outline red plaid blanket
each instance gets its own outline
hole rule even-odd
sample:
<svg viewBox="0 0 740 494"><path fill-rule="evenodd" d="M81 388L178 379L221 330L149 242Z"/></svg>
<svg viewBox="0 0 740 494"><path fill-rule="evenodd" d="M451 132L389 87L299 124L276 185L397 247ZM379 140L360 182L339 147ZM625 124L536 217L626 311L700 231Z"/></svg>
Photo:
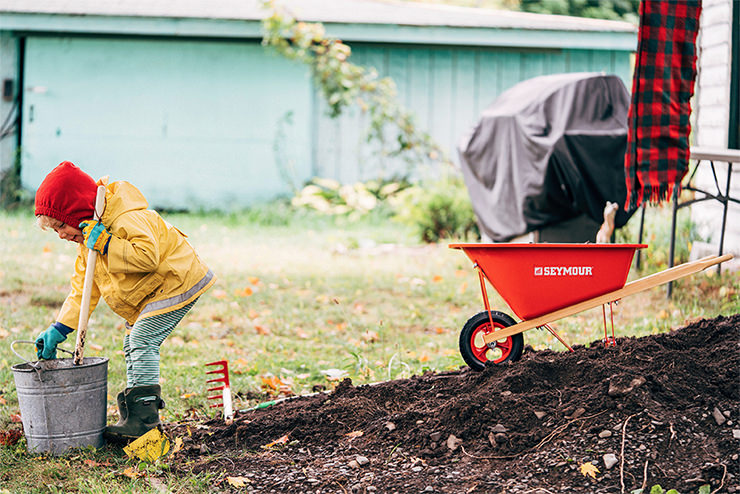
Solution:
<svg viewBox="0 0 740 494"><path fill-rule="evenodd" d="M695 42L699 27L701 0L642 0L640 4L640 23L631 101L628 116L628 136L625 160L625 172L627 191L625 210L633 210L645 201L658 202L669 199L676 187L680 188L682 179L687 172L689 163L690 105L696 74L696 53Z"/></svg>

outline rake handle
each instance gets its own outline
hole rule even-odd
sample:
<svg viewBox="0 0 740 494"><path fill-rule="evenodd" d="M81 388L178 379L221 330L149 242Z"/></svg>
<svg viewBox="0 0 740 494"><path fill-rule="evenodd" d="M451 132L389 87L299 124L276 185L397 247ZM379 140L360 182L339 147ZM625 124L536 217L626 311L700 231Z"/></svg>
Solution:
<svg viewBox="0 0 740 494"><path fill-rule="evenodd" d="M93 249L89 249L85 274L78 324L77 338L73 358L73 365L79 365L82 363L87 329L93 279L94 271L98 253ZM105 194L106 190L105 186L101 185L97 187L95 203L93 221L99 221L105 206Z"/></svg>

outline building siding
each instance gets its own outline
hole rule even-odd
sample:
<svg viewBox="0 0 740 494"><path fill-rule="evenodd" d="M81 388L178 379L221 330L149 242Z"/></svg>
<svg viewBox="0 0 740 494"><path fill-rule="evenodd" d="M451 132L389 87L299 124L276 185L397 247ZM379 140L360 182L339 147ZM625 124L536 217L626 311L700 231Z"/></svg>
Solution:
<svg viewBox="0 0 740 494"><path fill-rule="evenodd" d="M457 162L456 148L458 141L477 121L481 112L502 92L518 82L544 74L591 71L615 74L621 77L626 87L630 87L631 70L628 53L598 50L524 50L478 47L406 47L361 44L353 46L352 62L375 68L381 76L390 76L396 84L400 103L414 114L417 124L434 138L453 161ZM368 155L364 137L369 122L354 108L333 122L321 117L316 136L315 145L317 149L312 169L316 175L332 177L343 182L372 179L405 172L404 164L399 161L384 160L375 153L376 166L369 165L373 155ZM327 108L320 100L316 102L325 116Z"/></svg>
<svg viewBox="0 0 740 494"><path fill-rule="evenodd" d="M330 177L346 183L409 172L404 163L384 157L375 144L366 142L368 116L351 107L339 119L331 119L306 67L283 58L260 44L260 15L256 1L233 0L233 8L212 12L199 3L197 12L162 0L146 2L102 0L92 3L69 0L50 0L40 12L22 0L0 0L0 76L17 80L24 77L20 151L23 185L33 191L51 168L61 160L72 160L94 175L134 181L155 206L179 209L235 209L289 194L312 176ZM337 2L334 6L300 0L309 21L323 21L330 36L341 38L353 48L352 63L373 67L396 82L399 101L413 112L421 129L430 133L451 159L456 160L456 141L475 123L481 111L502 92L523 79L550 73L585 71L617 73L628 85L636 37L634 28L626 23L519 13L458 9L418 8L411 23L409 5L359 0ZM8 170L15 147L6 138L0 147L0 171ZM355 7L376 13L373 23L356 13ZM24 42L26 48L20 64L17 49ZM0 116L5 117L8 105L0 106Z"/></svg>
<svg viewBox="0 0 740 494"><path fill-rule="evenodd" d="M701 29L698 41L699 48L698 69L696 86L694 132L694 145L705 148L726 149L728 145L731 63L732 0L704 0L701 21ZM711 200L691 205L691 219L697 225L698 233L707 241L694 244L692 257L697 258L718 251L723 208L719 202ZM740 205L731 202L728 213L723 250L740 255ZM696 185L702 189L716 194L715 178L708 162L701 162L696 174ZM731 180L732 188L730 197L740 198L740 164L734 164ZM716 178L724 194L727 178L727 163L715 162ZM735 1L734 8L740 8Z"/></svg>
<svg viewBox="0 0 740 494"><path fill-rule="evenodd" d="M285 189L273 148L280 129L288 134L281 141L283 159L290 162L300 175L309 175L310 162L305 152L310 146L310 85L304 67L277 56L270 55L257 43L137 39L30 37L26 40L25 83L23 105L22 182L33 189L56 163L70 159L94 176L106 175L135 182L155 206L182 209L230 208L270 199ZM280 127L289 112L294 124Z"/></svg>

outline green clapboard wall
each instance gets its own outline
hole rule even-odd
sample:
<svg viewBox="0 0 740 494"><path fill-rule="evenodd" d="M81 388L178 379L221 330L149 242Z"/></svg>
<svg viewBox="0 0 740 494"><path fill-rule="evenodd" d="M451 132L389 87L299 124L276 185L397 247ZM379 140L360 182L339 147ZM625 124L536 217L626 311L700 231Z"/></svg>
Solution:
<svg viewBox="0 0 740 494"><path fill-rule="evenodd" d="M631 67L629 51L562 49L525 49L482 47L442 47L357 44L352 46L352 61L357 64L375 68L381 76L390 76L396 83L399 101L414 113L418 125L432 136L448 154L453 161L457 161L456 147L459 139L475 124L481 111L491 104L499 94L518 82L541 75L566 72L603 72L620 76L627 87L631 84ZM400 162L386 161L365 142L368 120L356 109L336 119L326 118L327 108L319 94L314 93L315 105L319 110L313 143L312 171L315 175L335 178L343 182L373 179L381 175L404 171L405 167Z"/></svg>
<svg viewBox="0 0 740 494"><path fill-rule="evenodd" d="M72 160L95 177L104 175L133 182L144 192L153 207L184 209L234 209L286 195L313 176L331 177L347 183L406 171L400 162L384 161L373 147L365 142L367 119L355 108L337 119L330 119L306 67L290 61L261 46L258 39L234 40L109 36L69 36L48 34L25 37L21 155L23 184L34 190L52 167L63 160ZM397 84L399 100L416 114L419 125L433 136L454 160L457 140L474 124L481 110L515 82L547 73L590 71L614 72L629 82L631 52L602 49L551 49L416 45L396 43L351 43L353 63L375 67L381 75L392 77Z"/></svg>
<svg viewBox="0 0 740 494"><path fill-rule="evenodd" d="M304 67L265 52L259 43L80 37L48 37L30 37L26 39L22 134L22 182L34 190L52 166L64 160L71 160L95 177L107 175L137 184L153 206L175 208L231 208L267 200L287 191L275 163L273 147L280 119L292 112L295 124L284 127L285 139L281 154L294 165L297 175L310 176L310 117L312 98L310 81Z"/></svg>

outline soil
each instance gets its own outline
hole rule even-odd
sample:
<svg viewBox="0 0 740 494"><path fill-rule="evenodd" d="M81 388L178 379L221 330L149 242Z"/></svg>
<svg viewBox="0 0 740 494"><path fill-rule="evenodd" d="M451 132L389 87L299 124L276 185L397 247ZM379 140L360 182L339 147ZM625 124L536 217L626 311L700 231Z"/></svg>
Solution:
<svg viewBox="0 0 740 494"><path fill-rule="evenodd" d="M657 485L693 494L708 483L713 493L740 492L740 364L740 315L697 321L673 332L640 338L618 338L616 346L607 348L600 342L574 348L574 352L534 351L528 347L519 362L488 366L480 373L464 367L452 372L433 373L371 385L355 386L347 378L330 392L286 400L266 408L237 413L231 425L219 420L172 424L167 432L176 437L185 437L183 449L173 455L175 471L212 472L218 489L225 492L376 493L622 493ZM599 471L587 476L589 463Z"/></svg>

